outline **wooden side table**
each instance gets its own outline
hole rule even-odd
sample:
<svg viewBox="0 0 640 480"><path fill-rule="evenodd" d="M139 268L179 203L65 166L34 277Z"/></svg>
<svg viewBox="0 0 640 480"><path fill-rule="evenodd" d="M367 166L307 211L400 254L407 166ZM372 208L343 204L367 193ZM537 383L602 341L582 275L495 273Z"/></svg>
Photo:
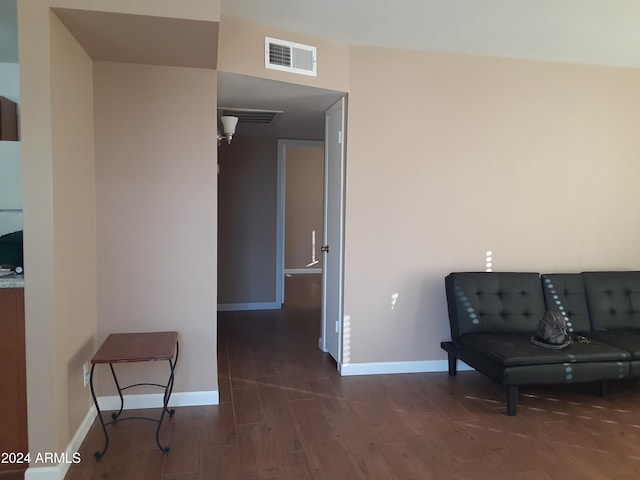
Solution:
<svg viewBox="0 0 640 480"><path fill-rule="evenodd" d="M169 411L168 406L174 383L174 374L179 354L178 331L166 332L130 333L111 334L107 337L91 360L90 386L92 395L105 438L105 444L102 451L96 451L94 457L99 461L106 452L109 445L109 438L106 426L120 421L137 419L157 422L156 443L163 454L167 454L171 448L161 446L159 435L166 414L172 417L175 412L174 408ZM129 416L120 418L124 405L122 391L139 386L153 386L164 388L163 406L159 419L136 416ZM146 383L139 383L120 387L113 364L122 363L157 361L167 361L170 368L170 375L166 384ZM121 401L119 412L111 414L111 421L105 422L102 415L95 392L93 383L95 367L99 364L109 364L110 369Z"/></svg>

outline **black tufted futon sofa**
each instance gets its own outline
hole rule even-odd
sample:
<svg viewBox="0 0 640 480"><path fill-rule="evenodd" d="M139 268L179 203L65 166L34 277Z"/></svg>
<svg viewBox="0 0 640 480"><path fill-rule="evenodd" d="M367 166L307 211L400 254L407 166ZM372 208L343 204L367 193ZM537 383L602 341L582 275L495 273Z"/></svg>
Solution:
<svg viewBox="0 0 640 480"><path fill-rule="evenodd" d="M445 282L452 341L440 344L449 355L449 375L455 376L457 358L497 382L507 387L507 414L516 415L519 386L587 382L600 382L601 394L605 395L608 380L628 378L640 378L640 272L621 271L617 272L590 272L566 274L513 273L499 272L468 272L452 273L446 277ZM573 335L586 337L590 343L575 341L563 350L546 349L531 344L530 337L535 333L539 321L547 310L561 312L566 316L568 329Z"/></svg>

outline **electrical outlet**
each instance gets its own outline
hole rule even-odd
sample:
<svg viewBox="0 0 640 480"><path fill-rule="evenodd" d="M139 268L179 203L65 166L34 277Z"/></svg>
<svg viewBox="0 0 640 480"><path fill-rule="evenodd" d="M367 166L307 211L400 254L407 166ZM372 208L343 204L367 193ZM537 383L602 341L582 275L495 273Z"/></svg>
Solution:
<svg viewBox="0 0 640 480"><path fill-rule="evenodd" d="M83 368L83 381L85 388L90 381L90 371L91 371L90 367L90 363L88 361L84 363Z"/></svg>

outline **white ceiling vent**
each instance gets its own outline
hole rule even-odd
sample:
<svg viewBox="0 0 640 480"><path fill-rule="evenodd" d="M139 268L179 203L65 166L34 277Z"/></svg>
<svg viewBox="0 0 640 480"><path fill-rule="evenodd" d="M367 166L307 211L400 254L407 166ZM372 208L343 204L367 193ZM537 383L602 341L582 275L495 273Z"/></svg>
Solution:
<svg viewBox="0 0 640 480"><path fill-rule="evenodd" d="M316 47L265 37L265 68L312 76L317 76L316 69Z"/></svg>

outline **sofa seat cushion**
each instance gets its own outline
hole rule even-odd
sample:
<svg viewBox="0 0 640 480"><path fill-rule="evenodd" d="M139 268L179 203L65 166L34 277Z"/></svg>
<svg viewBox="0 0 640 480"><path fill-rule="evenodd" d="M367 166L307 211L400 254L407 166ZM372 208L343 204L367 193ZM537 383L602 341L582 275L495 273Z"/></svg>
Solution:
<svg viewBox="0 0 640 480"><path fill-rule="evenodd" d="M630 352L632 360L636 360L640 359L640 330L627 330L625 331L599 332L591 332L583 334L588 338L593 339L599 342L606 343L616 347Z"/></svg>
<svg viewBox="0 0 640 480"><path fill-rule="evenodd" d="M459 337L455 342L457 347L462 350L470 349L495 362L505 367L535 365L593 362L622 361L627 361L631 359L630 353L624 349L595 339L589 344L585 344L574 341L569 347L561 350L547 349L533 345L530 341L531 334L489 333L473 333Z"/></svg>

